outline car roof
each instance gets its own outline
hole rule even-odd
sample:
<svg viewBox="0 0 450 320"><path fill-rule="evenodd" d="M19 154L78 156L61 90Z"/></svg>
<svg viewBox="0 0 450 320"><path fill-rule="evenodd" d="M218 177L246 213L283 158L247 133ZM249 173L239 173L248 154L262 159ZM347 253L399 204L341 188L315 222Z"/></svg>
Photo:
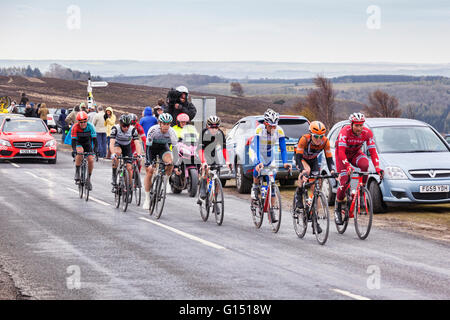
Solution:
<svg viewBox="0 0 450 320"><path fill-rule="evenodd" d="M365 124L370 127L374 127L395 126L421 126L425 127L429 125L421 121L413 119L401 118L366 118L366 120ZM345 120L337 123L336 125L348 124L350 120Z"/></svg>
<svg viewBox="0 0 450 320"><path fill-rule="evenodd" d="M306 117L297 115L280 115L280 119L299 119L308 121L308 119ZM253 116L248 116L241 119L237 122L245 120L250 120L254 119L255 120L259 120L264 119L264 115L257 115Z"/></svg>

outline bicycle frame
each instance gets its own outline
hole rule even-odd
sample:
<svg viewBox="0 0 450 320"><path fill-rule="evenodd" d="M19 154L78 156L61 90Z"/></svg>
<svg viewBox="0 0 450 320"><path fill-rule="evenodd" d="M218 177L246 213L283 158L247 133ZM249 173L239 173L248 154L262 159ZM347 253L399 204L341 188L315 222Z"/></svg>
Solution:
<svg viewBox="0 0 450 320"><path fill-rule="evenodd" d="M353 196L351 201L351 205L349 209L349 218L354 218L354 217L353 213L356 205L356 199L359 199L361 194L361 188L365 186L363 182L363 176L366 175L373 174L369 172L353 172L351 175L351 180L358 180L357 186L356 187L355 196ZM347 186L346 190L345 191L346 193L351 190L351 181L350 181ZM366 211L368 210L367 205L367 200L365 194L364 197L364 203ZM360 207L362 206L358 206L358 215L360 212ZM351 192L348 193L351 194Z"/></svg>
<svg viewBox="0 0 450 320"><path fill-rule="evenodd" d="M267 181L267 191L265 195L264 200L263 212L269 212L269 211L272 206L272 187L275 182L275 178L274 178L276 170L276 168L272 167L270 167L266 169L262 169L259 177L260 183L261 193L262 191L263 186L262 184L265 178ZM268 215L270 222L271 218L270 215ZM270 194L270 197L266 196Z"/></svg>

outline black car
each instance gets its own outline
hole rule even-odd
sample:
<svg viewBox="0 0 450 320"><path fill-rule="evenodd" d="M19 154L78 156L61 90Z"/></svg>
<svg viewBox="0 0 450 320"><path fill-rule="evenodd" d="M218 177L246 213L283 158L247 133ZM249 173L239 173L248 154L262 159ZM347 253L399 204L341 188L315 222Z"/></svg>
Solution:
<svg viewBox="0 0 450 320"><path fill-rule="evenodd" d="M236 186L239 193L249 193L252 185L253 165L249 158L249 148L252 142L257 126L264 122L264 118L261 114L260 116L249 116L241 119L237 122L226 136L227 148L229 155L233 165L232 173L225 169L219 174L223 185L229 179L236 179ZM302 116L288 115L280 115L279 125L283 128L286 138L286 145L288 156L288 162L293 164L295 149L299 139L303 135L309 132L309 120ZM275 149L275 157L278 168L277 178L281 185L293 185L298 178L299 172L293 167L292 175L288 175L287 171L283 166L279 147Z"/></svg>

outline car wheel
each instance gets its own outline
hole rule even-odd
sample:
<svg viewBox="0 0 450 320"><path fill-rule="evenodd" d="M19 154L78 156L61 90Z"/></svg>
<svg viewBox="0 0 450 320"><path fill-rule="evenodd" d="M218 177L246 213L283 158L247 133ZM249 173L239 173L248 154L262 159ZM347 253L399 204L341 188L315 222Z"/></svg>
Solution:
<svg viewBox="0 0 450 320"><path fill-rule="evenodd" d="M324 179L322 184L322 188L321 190L325 195L327 197L328 203L329 206L333 206L335 203L335 196L336 196L333 192L331 179Z"/></svg>
<svg viewBox="0 0 450 320"><path fill-rule="evenodd" d="M236 168L236 183L237 191L242 194L246 194L250 193L252 185L252 183L244 174L244 170L242 165L237 165Z"/></svg>
<svg viewBox="0 0 450 320"><path fill-rule="evenodd" d="M376 181L374 180L370 183L369 187L369 191L371 195L373 204L373 212L376 213L383 213L387 212L387 206L385 202L383 200L381 191Z"/></svg>
<svg viewBox="0 0 450 320"><path fill-rule="evenodd" d="M55 159L48 160L48 163L51 164L56 164L57 160L57 157L55 157Z"/></svg>

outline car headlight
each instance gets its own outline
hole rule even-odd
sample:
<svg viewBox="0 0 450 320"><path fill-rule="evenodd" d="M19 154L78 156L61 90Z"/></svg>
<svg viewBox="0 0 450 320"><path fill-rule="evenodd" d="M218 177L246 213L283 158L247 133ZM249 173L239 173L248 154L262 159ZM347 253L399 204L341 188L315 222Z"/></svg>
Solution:
<svg viewBox="0 0 450 320"><path fill-rule="evenodd" d="M45 145L45 147L51 147L56 145L56 140L49 140Z"/></svg>
<svg viewBox="0 0 450 320"><path fill-rule="evenodd" d="M10 142L6 140L0 139L0 145L8 147L12 147L11 143Z"/></svg>
<svg viewBox="0 0 450 320"><path fill-rule="evenodd" d="M402 169L398 167L386 167L384 171L385 171L385 178L393 180L401 180L408 179L408 178Z"/></svg>

